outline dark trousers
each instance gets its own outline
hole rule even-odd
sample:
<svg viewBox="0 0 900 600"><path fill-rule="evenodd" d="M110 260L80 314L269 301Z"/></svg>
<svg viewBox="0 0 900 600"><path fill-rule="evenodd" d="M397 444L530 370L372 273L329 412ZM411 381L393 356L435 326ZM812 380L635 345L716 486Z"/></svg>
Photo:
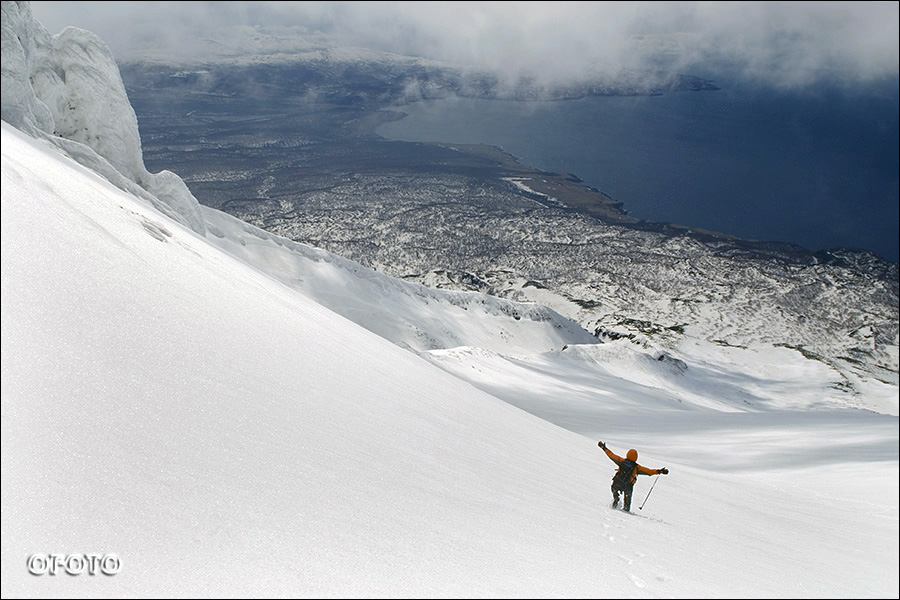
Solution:
<svg viewBox="0 0 900 600"><path fill-rule="evenodd" d="M617 509L621 493L624 497L623 510L630 511L633 488L633 484L629 485L622 485L614 480L611 486L611 488L613 499L612 507Z"/></svg>

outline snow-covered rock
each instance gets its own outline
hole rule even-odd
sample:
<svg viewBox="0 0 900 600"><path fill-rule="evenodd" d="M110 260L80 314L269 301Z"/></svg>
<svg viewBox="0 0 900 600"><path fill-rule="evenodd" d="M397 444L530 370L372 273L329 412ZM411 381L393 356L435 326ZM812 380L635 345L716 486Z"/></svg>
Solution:
<svg viewBox="0 0 900 600"><path fill-rule="evenodd" d="M115 185L149 202L156 208L201 234L205 232L199 204L180 177L169 171L152 174L144 166L137 118L128 98L114 58L105 43L93 33L69 26L57 35L52 35L34 19L29 2L3 1L2 6L2 119L33 137L47 140L77 161L102 175Z"/></svg>

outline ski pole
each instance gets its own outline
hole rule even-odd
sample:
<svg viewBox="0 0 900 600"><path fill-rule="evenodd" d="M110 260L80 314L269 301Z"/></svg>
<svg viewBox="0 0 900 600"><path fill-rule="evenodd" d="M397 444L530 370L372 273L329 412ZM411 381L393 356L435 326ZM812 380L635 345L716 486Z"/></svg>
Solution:
<svg viewBox="0 0 900 600"><path fill-rule="evenodd" d="M656 483L659 478L659 476L657 475L649 491L643 503L640 505L639 510L642 510L644 505L646 504L647 499L648 499L651 492Z"/></svg>

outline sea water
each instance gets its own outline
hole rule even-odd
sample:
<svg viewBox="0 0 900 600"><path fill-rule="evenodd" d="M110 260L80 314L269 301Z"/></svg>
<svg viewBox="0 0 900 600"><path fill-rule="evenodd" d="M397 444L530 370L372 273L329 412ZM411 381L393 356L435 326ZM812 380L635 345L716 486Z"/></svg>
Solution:
<svg viewBox="0 0 900 600"><path fill-rule="evenodd" d="M716 91L674 92L656 96L600 97L551 102L524 102L457 98L417 102L401 108L409 116L382 126L377 132L388 139L456 143L481 143L499 146L526 164L548 171L571 173L621 203L630 215L643 220L674 223L732 234L748 239L789 242L814 250L838 247L866 248L896 262L898 258L898 90L896 81L859 90L823 88L801 93L728 86Z"/></svg>

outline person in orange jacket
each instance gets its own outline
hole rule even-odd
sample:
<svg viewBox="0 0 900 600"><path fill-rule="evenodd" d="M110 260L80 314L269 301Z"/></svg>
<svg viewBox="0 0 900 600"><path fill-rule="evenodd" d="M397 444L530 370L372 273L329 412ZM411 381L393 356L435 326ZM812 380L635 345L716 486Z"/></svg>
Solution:
<svg viewBox="0 0 900 600"><path fill-rule="evenodd" d="M599 441L598 446L603 449L609 458L618 465L618 469L612 480L611 489L613 497L612 508L618 508L620 494L624 495L623 511L630 512L632 493L638 474L651 475L668 474L668 469L664 467L657 469L649 469L637 463L638 454L635 449L628 450L625 458L620 457L607 448L603 441Z"/></svg>

